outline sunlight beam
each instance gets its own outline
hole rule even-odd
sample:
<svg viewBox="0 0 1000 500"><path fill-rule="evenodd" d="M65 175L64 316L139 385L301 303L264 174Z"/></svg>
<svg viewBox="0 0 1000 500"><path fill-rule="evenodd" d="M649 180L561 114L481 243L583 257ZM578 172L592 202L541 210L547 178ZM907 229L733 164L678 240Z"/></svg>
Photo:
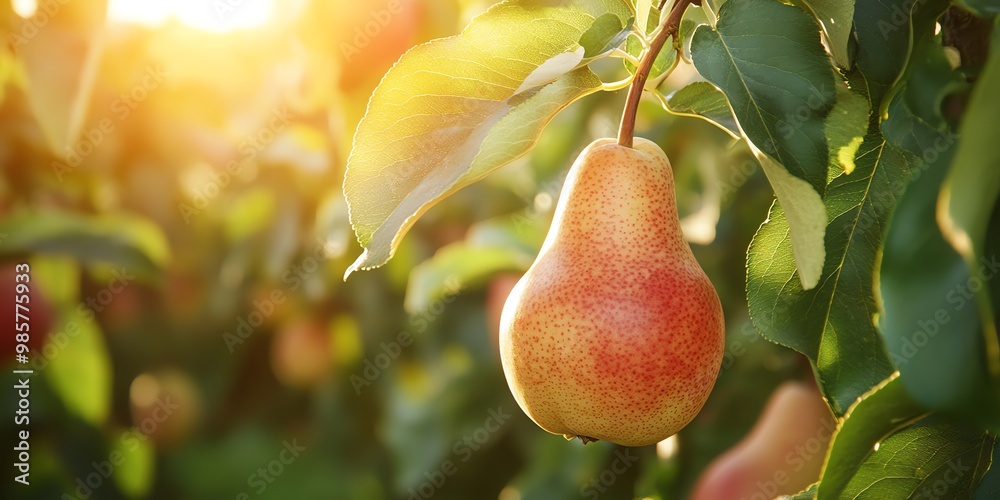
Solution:
<svg viewBox="0 0 1000 500"><path fill-rule="evenodd" d="M131 23L153 26L160 25L172 18L186 25L200 30L220 33L240 29L247 29L262 26L271 19L275 6L272 0L110 0L108 8L108 17L112 22Z"/></svg>

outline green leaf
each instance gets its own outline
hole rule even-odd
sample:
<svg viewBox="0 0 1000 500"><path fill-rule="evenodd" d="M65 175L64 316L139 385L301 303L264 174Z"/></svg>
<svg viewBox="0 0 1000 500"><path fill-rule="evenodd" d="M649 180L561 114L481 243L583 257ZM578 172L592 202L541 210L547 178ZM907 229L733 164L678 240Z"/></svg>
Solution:
<svg viewBox="0 0 1000 500"><path fill-rule="evenodd" d="M262 186L250 189L238 196L227 209L223 223L223 230L229 241L237 242L250 237L261 231L274 221L277 204L275 192Z"/></svg>
<svg viewBox="0 0 1000 500"><path fill-rule="evenodd" d="M667 72L673 68L677 62L678 52L683 47L683 43L694 31L698 24L688 19L682 19L677 36L671 38L673 42L664 46L658 54L651 68L645 86L646 90L658 87L667 76ZM641 57L644 49L641 43L635 37L631 37L626 40L625 50L631 55L637 58ZM654 7L650 14L650 20L649 35L658 26L660 12ZM631 75L635 73L635 66L626 59L624 65Z"/></svg>
<svg viewBox="0 0 1000 500"><path fill-rule="evenodd" d="M584 58L591 58L608 52L620 46L625 40L631 30L632 18L625 19L616 14L606 13L595 19L592 25L581 37L579 43L585 49Z"/></svg>
<svg viewBox="0 0 1000 500"><path fill-rule="evenodd" d="M476 445L485 450L497 444L521 416L520 411L505 389L503 374L493 362L493 352L489 347L481 351L466 349L474 342L470 339L461 344L453 343L435 349L418 362L405 359L396 360L387 374L389 387L383 394L386 414L378 423L377 430L396 465L393 475L399 491L390 498L405 498L411 488L415 490L426 481L427 464L440 464L449 459L461 469L469 449L454 445L481 428ZM484 336L469 326L465 331ZM491 419L489 429L483 427L486 420Z"/></svg>
<svg viewBox="0 0 1000 500"><path fill-rule="evenodd" d="M992 52L972 93L961 127L955 159L942 189L937 219L941 224L944 236L974 270L994 256L986 254L987 234L993 209L1000 195L1000 137L996 125L997 112L1000 108L1000 96L996 91L1000 83L1000 43L994 43ZM981 287L976 293L985 332L988 351L994 353L990 360L989 369L995 381L1000 379L1000 359L995 359L998 354L996 320L993 316L988 287Z"/></svg>
<svg viewBox="0 0 1000 500"><path fill-rule="evenodd" d="M909 49L909 9L914 3L908 0L887 0L874 2L860 2L855 5L854 21L858 40L857 65L859 71L863 74L868 85L866 90L874 109L878 109L883 97L901 72L905 64Z"/></svg>
<svg viewBox="0 0 1000 500"><path fill-rule="evenodd" d="M812 290L818 283L822 272L826 254L824 243L827 217L825 206L822 199L807 182L792 175L761 153L754 152L764 172L773 188L781 210L789 229L792 253L803 290Z"/></svg>
<svg viewBox="0 0 1000 500"><path fill-rule="evenodd" d="M35 362L61 399L67 410L94 426L99 427L106 422L110 409L112 384L111 363L100 327L92 317L79 315L76 308L65 308L60 314L60 325L54 331L63 332L68 340L62 348L50 337L48 345L56 346L54 350L46 349L44 358L36 356Z"/></svg>
<svg viewBox="0 0 1000 500"><path fill-rule="evenodd" d="M984 290L987 296L986 305L983 304L983 297L977 294L978 306L983 307L990 307L995 322L1000 315L1000 279L997 279L1000 266L1000 201L993 208L993 215L986 236L986 246L983 254L989 256L989 266L976 266L976 276L984 280ZM987 358L987 365L993 386L996 391L995 397L1000 397L1000 381L997 377L997 366L1000 349L993 342L994 338L985 338ZM988 330L984 327L983 333L987 336ZM975 283L969 283L971 289ZM990 279L985 278L989 272ZM981 321L985 315L980 314ZM992 326L996 329L996 321Z"/></svg>
<svg viewBox="0 0 1000 500"><path fill-rule="evenodd" d="M665 109L673 114L699 117L719 127L735 139L740 138L741 135L727 98L721 91L709 82L694 82L674 92L667 97Z"/></svg>
<svg viewBox="0 0 1000 500"><path fill-rule="evenodd" d="M526 462L510 483L520 494L520 498L527 500L539 500L563 498L573 498L567 493L572 491L583 498L601 498L600 493L591 481L599 476L608 466L608 462L618 458L614 455L615 445L600 441L583 446L574 446L570 443L560 439L539 439L530 441L526 457Z"/></svg>
<svg viewBox="0 0 1000 500"><path fill-rule="evenodd" d="M658 9L653 8L652 4L652 0L636 0L635 3L636 19L635 23L636 31L640 33L647 33L650 31L649 27L651 26L655 28L659 13ZM656 17L652 17L651 15L654 9L656 13Z"/></svg>
<svg viewBox="0 0 1000 500"><path fill-rule="evenodd" d="M103 50L103 36L98 32L103 28L106 8L102 8L103 1L77 6L67 6L66 11L60 10L56 16L45 15L46 25L41 29L34 26L28 31L20 27L38 20L21 20L14 33L10 33L8 39L16 51L24 69L27 102L41 129L51 152L58 158L63 159L69 150L75 148L86 118ZM88 9L100 14L76 16L77 11ZM27 39L22 33L36 33Z"/></svg>
<svg viewBox="0 0 1000 500"><path fill-rule="evenodd" d="M871 132L860 147L855 170L851 175L841 174L830 183L824 201L828 218L825 236L826 259L818 286L806 292L795 278L796 268L792 253L789 227L784 211L776 205L755 236L748 251L747 290L750 314L754 324L764 337L805 354L815 365L821 387L834 412L839 415L860 395L893 372L882 339L873 323L877 308L873 293L875 264L879 254L884 229L898 196L904 188L909 166L906 157L890 145L876 132Z"/></svg>
<svg viewBox="0 0 1000 500"><path fill-rule="evenodd" d="M964 77L952 70L939 39L927 37L920 41L914 49L901 81L888 102L887 114L881 124L882 133L891 144L918 157L922 157L933 149L940 150L942 141L947 141L947 148L954 142L954 135L949 129L941 109L944 100L947 95L965 87Z"/></svg>
<svg viewBox="0 0 1000 500"><path fill-rule="evenodd" d="M859 398L846 413L834 436L828 451L817 493L818 500L843 498L842 492L854 476L858 469L873 452L876 444L897 430L926 416L927 412L909 396L896 374L892 375Z"/></svg>
<svg viewBox="0 0 1000 500"><path fill-rule="evenodd" d="M458 290L481 283L498 272L515 270L526 271L533 259L508 248L498 247L477 247L462 243L455 243L442 248L431 258L414 268L410 275L406 294L405 309L412 314L426 309L437 300L449 295L454 295Z"/></svg>
<svg viewBox="0 0 1000 500"><path fill-rule="evenodd" d="M852 59L849 50L849 44L853 21L855 6L855 0L799 0L812 13L823 28L823 32L827 40L827 44L838 65L844 69L850 69L852 65Z"/></svg>
<svg viewBox="0 0 1000 500"><path fill-rule="evenodd" d="M53 210L19 211L0 222L0 234L5 233L10 235L0 241L0 257L34 253L68 255L84 262L102 262L122 265L139 274L154 276L166 265L170 257L169 246L160 228L147 219L124 213L96 215L88 215Z"/></svg>
<svg viewBox="0 0 1000 500"><path fill-rule="evenodd" d="M812 500L816 498L816 494L818 486L818 483L814 483L804 490L800 492L793 495L784 495L776 498L778 500Z"/></svg>
<svg viewBox="0 0 1000 500"><path fill-rule="evenodd" d="M930 417L899 431L879 443L879 447L861 466L843 492L841 498L868 499L907 498L971 498L982 476L990 466L994 437L978 429L957 426L937 417Z"/></svg>
<svg viewBox="0 0 1000 500"><path fill-rule="evenodd" d="M948 5L948 0L927 0L920 2L909 0L885 0L861 2L855 4L854 20L858 42L857 67L864 76L867 83L867 92L873 109L882 109L883 98L899 77L907 62L914 43L922 37L933 33L933 22Z"/></svg>
<svg viewBox="0 0 1000 500"><path fill-rule="evenodd" d="M387 498L385 491L371 476L372 460L359 456L339 458L321 452L320 441L294 432L286 432L255 425L248 425L233 429L212 440L194 439L187 444L159 455L163 463L156 468L160 476L184 477L189 479L177 483L174 488L176 498L225 498L243 495L251 498L270 499L296 499L310 496L310 492L321 491L335 484L339 498ZM290 463L283 467L280 479L267 483L267 488L257 495L258 486L248 486L248 475L261 474L257 468L267 467L271 460L280 459L281 453L290 462L288 449L295 446L307 448L294 458L294 466ZM333 443L342 442L339 433L345 434L363 424L357 421L364 417L345 411L332 414L340 424L334 438L325 437Z"/></svg>
<svg viewBox="0 0 1000 500"><path fill-rule="evenodd" d="M969 264L944 240L937 224L938 192L950 166L960 168L953 160L955 138L941 122L942 131L930 127L928 121L906 113L906 106L893 121L894 126L916 134L899 134L904 138L923 137L921 160L914 164L913 179L898 203L896 212L886 236L880 269L879 284L883 312L879 319L891 359L900 372L902 382L912 396L927 408L951 414L960 414L982 426L1000 429L1000 402L992 386L988 366L991 359L984 347L983 324L976 312L977 303L961 293L973 282ZM885 130L890 122L886 119L881 126ZM987 279L985 275L977 273L976 279ZM984 265L998 267L993 262L985 261ZM894 101L904 101L898 93ZM914 125L904 126L907 119Z"/></svg>
<svg viewBox="0 0 1000 500"><path fill-rule="evenodd" d="M111 433L111 453L116 453L123 457L121 462L114 470L113 478L122 492L130 498L147 498L151 489L155 475L155 455L156 451L152 441L139 439L125 440L120 437L129 430L120 429Z"/></svg>
<svg viewBox="0 0 1000 500"><path fill-rule="evenodd" d="M497 273L505 271L527 271L536 256L541 241L534 241L538 236L522 230L521 221L514 217L499 217L472 225L464 241L451 244L437 251L433 257L414 267L409 276L404 307L411 315L427 309L435 302L466 288L480 285Z"/></svg>
<svg viewBox="0 0 1000 500"><path fill-rule="evenodd" d="M79 303L80 289L80 265L73 257L47 255L32 256L30 263L31 269L31 280L41 288L49 301L60 306L74 306Z"/></svg>
<svg viewBox="0 0 1000 500"><path fill-rule="evenodd" d="M837 102L827 118L825 125L825 131L829 146L830 164L839 168L846 174L853 172L858 149L863 142L870 116L870 105L866 97L843 86L837 86Z"/></svg>
<svg viewBox="0 0 1000 500"><path fill-rule="evenodd" d="M990 500L1000 497L1000 467L993 467L992 464L1000 461L1000 444L995 439L994 443L992 460L990 469L983 475L979 484L973 497L974 500Z"/></svg>
<svg viewBox="0 0 1000 500"><path fill-rule="evenodd" d="M726 0L703 0L702 5L710 15L707 16L710 20L717 19L722 6L726 3ZM712 24L715 25L714 21Z"/></svg>
<svg viewBox="0 0 1000 500"><path fill-rule="evenodd" d="M800 9L771 0L730 0L721 7L719 21L715 29L706 25L700 26L694 33L691 44L692 59L699 72L726 94L743 131L756 147L775 160L794 175L807 181L818 193L823 194L827 176L828 154L823 125L826 116L834 104L835 92L833 72L813 19Z"/></svg>
<svg viewBox="0 0 1000 500"><path fill-rule="evenodd" d="M936 219L940 224L945 238L964 259L968 266L979 271L975 277L979 279L988 279L981 266L993 267L997 255L987 253L987 235L1000 190L1000 154L997 147L1000 137L995 126L996 111L1000 108L1000 100L995 91L1000 82L1000 51L994 49L974 89L960 129L960 136L952 167L941 190ZM1000 346L998 346L996 320L989 286L981 286L975 293L981 320L987 361L986 368L994 387L1000 386ZM995 268L987 277L995 277ZM997 48L1000 44L994 43L993 48Z"/></svg>
<svg viewBox="0 0 1000 500"><path fill-rule="evenodd" d="M535 144L543 128L554 115L575 100L599 89L602 83L588 67L580 67L587 50L580 44L585 33L590 37L595 20L607 14L617 15L624 26L632 16L630 7L622 0L552 2L517 0L499 4L475 19L461 34L418 46L407 52L385 76L372 96L365 116L359 124L347 168L343 191L349 203L352 223L364 252L346 273L380 266L390 259L402 236L419 216L439 200L526 153ZM591 48L599 44L589 37L586 41Z"/></svg>
<svg viewBox="0 0 1000 500"><path fill-rule="evenodd" d="M967 6L982 17L988 18L992 18L1000 12L1000 1L996 0L961 0L961 3Z"/></svg>

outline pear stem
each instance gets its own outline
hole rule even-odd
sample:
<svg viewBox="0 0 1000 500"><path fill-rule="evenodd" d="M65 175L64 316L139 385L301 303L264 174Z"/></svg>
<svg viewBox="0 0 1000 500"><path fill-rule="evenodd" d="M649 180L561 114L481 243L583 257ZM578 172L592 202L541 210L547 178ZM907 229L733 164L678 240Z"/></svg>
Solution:
<svg viewBox="0 0 1000 500"><path fill-rule="evenodd" d="M624 109L618 135L618 145L631 148L633 144L634 129L637 111L644 87L655 60L669 37L677 34L681 19L688 5L701 3L697 0L675 0L674 4L655 38L650 42L650 46L636 68L634 77L631 84ZM659 4L664 6L665 1Z"/></svg>

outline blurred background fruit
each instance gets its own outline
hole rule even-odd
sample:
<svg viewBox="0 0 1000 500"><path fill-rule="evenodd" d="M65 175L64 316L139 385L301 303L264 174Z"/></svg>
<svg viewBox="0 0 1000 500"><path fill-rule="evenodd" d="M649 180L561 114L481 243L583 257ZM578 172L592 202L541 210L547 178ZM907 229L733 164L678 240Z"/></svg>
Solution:
<svg viewBox="0 0 1000 500"><path fill-rule="evenodd" d="M332 361L333 355L330 336L323 324L313 319L300 319L284 324L274 335L271 347L271 367L278 380L289 387L296 388L309 387L317 384L332 373Z"/></svg>
<svg viewBox="0 0 1000 500"><path fill-rule="evenodd" d="M201 397L195 384L187 374L177 369L166 369L141 374L132 381L129 390L132 419L132 432L137 439L144 441L148 438L160 446L169 447L179 445L194 432L199 423L202 411Z"/></svg>
<svg viewBox="0 0 1000 500"><path fill-rule="evenodd" d="M423 14L422 3L418 0L376 0L367 2L350 2L337 6L332 32L340 34L336 44L345 62L341 70L341 84L344 89L353 90L363 86L371 88L392 65L396 60L415 43Z"/></svg>
<svg viewBox="0 0 1000 500"><path fill-rule="evenodd" d="M700 477L691 500L710 500L724 498L768 499L797 493L818 480L828 446L837 424L814 383L786 382L775 390L753 428L738 444L714 460Z"/></svg>
<svg viewBox="0 0 1000 500"><path fill-rule="evenodd" d="M496 276L490 282L487 289L486 294L485 312L491 338L491 345L496 349L499 355L499 336L500 320L504 305L510 293L521 277L521 274L509 273L504 273Z"/></svg>
<svg viewBox="0 0 1000 500"><path fill-rule="evenodd" d="M5 330L1 344L3 349L3 363L13 362L17 341L16 334L21 332L17 331L15 325L26 322L28 326L26 343L29 353L39 353L44 345L47 337L52 329L54 312L39 284L30 282L31 273L26 273L28 278L19 280L17 276L22 273L16 272L17 261L0 262L0 308L3 312L0 317ZM29 291L26 302L22 302L17 299L23 294L17 293L17 283L25 283ZM19 302L28 309L19 311L16 307ZM27 316L27 320L17 317L18 312Z"/></svg>

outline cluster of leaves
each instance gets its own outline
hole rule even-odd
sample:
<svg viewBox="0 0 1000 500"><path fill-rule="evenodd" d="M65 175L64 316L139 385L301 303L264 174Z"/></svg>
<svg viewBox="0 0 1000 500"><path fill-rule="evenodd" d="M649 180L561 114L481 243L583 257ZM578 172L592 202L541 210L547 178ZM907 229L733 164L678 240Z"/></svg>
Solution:
<svg viewBox="0 0 1000 500"><path fill-rule="evenodd" d="M459 466L434 499L495 497L508 486L527 498L576 498L618 459L610 442L582 446L546 434L521 413L502 379L495 339L487 325L496 301L484 286L499 272L525 270L542 243L564 167L595 124L613 126L618 94L599 92L553 118L528 159L450 197L414 227L385 268L342 282L351 232L340 184L351 137L371 89L394 60L414 42L454 34L466 0L416 0L350 62L338 62L359 21L394 1L343 2L313 1L284 24L261 31L204 33L176 24L101 26L106 1L70 2L38 32L23 27L30 22L0 4L0 28L33 36L23 44L0 51L0 152L0 275L12 262L30 262L33 292L45 296L53 312L51 335L33 335L32 355L42 356L31 384L31 487L8 483L3 498L82 498L77 480L93 482L113 454L125 458L89 497L101 498L308 498L320 492L332 498L408 498L447 459ZM779 382L795 372L794 355L745 329L746 349L721 378L711 406L717 416L691 425L685 438L699 443L683 460L660 458L652 448L629 452L640 460L601 493L606 498L682 494L709 460L736 441L753 422L753 410ZM745 249L771 201L765 181L752 175L746 188L725 193L742 210L729 212L713 247L695 249L728 305L743 302L742 264L724 258ZM714 180L730 161L746 160L746 151L712 151L717 168L701 170L702 145L729 140L706 122L675 118L652 106L644 116L656 116L658 142L670 141L679 184L703 187L707 198L723 196ZM288 362L287 327L312 324L312 339L327 339L329 350L307 343L291 346L293 368L308 370L324 354L332 367L312 384L292 384L281 376ZM157 426L133 408L132 384L139 378L156 380L178 411ZM292 116L268 146L247 159L239 144L286 103ZM113 103L161 64L165 79L122 118ZM470 456L463 443L498 406L511 418ZM287 439L307 448L271 482L253 473L272 465ZM386 369L378 368L403 331L413 340ZM286 298L253 332L264 302L276 291ZM699 201L694 188L682 192L681 211L692 212ZM96 144L94 128L107 117L116 127ZM450 275L463 276L461 294L445 297ZM125 286L111 281L114 271L136 277ZM18 429L11 418L0 425L0 433L15 435ZM231 161L240 161L240 172L223 185ZM16 391L3 391L4 406L18 405ZM67 146L91 153L67 159ZM400 35L415 26L421 34L412 40ZM413 9L426 14L416 20L403 17ZM4 384L18 384L8 368ZM327 259L317 257L319 237ZM11 368L10 349L0 362ZM625 74L618 60L608 68ZM43 328L33 315L33 333Z"/></svg>
<svg viewBox="0 0 1000 500"><path fill-rule="evenodd" d="M436 496L466 498L513 485L525 498L573 496L614 460L608 443L579 447L544 435L513 408L484 326L483 294L473 289L500 271L526 269L541 243L560 172L610 99L607 60L624 57L626 76L659 22L652 1L507 1L476 19L462 35L419 46L386 76L357 135L346 186L356 229L368 250L360 265L377 265L399 250L384 272L338 284L347 256L335 258L307 278L285 281L287 271L316 252L315 233L346 249L346 211L339 194L324 191L340 180L339 159L347 140L365 89L336 90L336 71L319 71L340 55L340 41L327 24L344 12L314 1L293 36L248 34L230 41L243 57L218 48L219 38L102 32L104 2L71 2L39 32L25 31L7 3L0 8L0 24L12 47L0 52L0 123L5 161L1 189L0 258L31 261L34 283L46 292L57 315L48 366L32 381L33 493L47 499L71 490L115 449L130 457L95 497L142 497L154 490L171 497L216 498L247 490L247 475L270 461L284 436L299 435L309 450L266 492L282 499L327 490L364 498L402 496L424 482L429 467L455 457L452 446L481 424L488 408L501 405L513 418ZM673 157L680 187L701 183L708 199L720 172L691 182L702 133L712 122L756 156L779 198L750 248L746 282L753 323L765 337L809 356L840 426L822 482L799 497L913 497L944 484L947 496L994 495L998 488L991 464L996 418L997 215L996 94L1000 70L993 18L1000 9L991 0L784 3L773 0L706 1L683 21L678 39L658 57L646 89L672 114L705 118L706 124L645 108L646 135L685 153ZM790 351L759 341L723 373L707 410L682 436L683 460L659 460L652 450L640 450L641 464L617 479L606 496L680 494L709 459L737 439L750 422L738 422L789 370ZM140 422L130 413L129 382L159 367L172 367L193 381L185 411L204 401L201 417L171 441L159 435L121 451L121 433ZM724 246L695 248L730 311L742 298L742 253L771 198L755 198L766 185L752 181L731 199L719 230ZM319 388L287 388L271 374L273 340L286 321L311 319L328 328L337 366ZM275 95L284 95L299 116L245 171L189 218L177 210L208 183L195 166L230 162L240 135L270 117ZM112 104L148 66L162 63L167 46L186 55L170 66L169 80L123 120ZM223 337L273 289L287 292L289 303L231 352ZM419 339L369 387L351 382L404 329ZM108 115L118 128L78 164L67 160L66 150ZM81 309L123 267L138 277L108 307ZM311 71L290 96L270 65L288 56ZM480 184L456 191L532 149L533 177L509 168L490 177L507 191ZM688 62L706 79L660 97L670 70ZM428 318L459 275L464 290L443 315ZM413 226L416 217L451 193L447 206L426 215L432 224ZM415 320L390 307L404 298ZM369 50L352 62L367 67L375 59ZM705 153L715 160L730 153L720 146ZM463 240L453 234L477 219ZM454 32L451 24L424 39ZM70 323L79 328L65 344Z"/></svg>
<svg viewBox="0 0 1000 500"><path fill-rule="evenodd" d="M951 494L970 496L991 464L995 431L1000 430L1000 359L996 323L1000 302L996 263L1000 232L997 198L1000 188L995 117L1000 108L1000 28L992 28L1000 4L992 0L952 3L945 0L872 2L800 0L791 5L774 0L704 1L707 24L684 23L670 49L657 58L647 87L671 113L703 117L750 146L772 186L777 200L747 251L747 298L753 323L764 337L807 355L831 409L841 422L821 481L801 497L838 498L842 495L904 498L936 484L949 462L975 456L976 466L948 485ZM574 101L607 87L590 68L596 60L617 55L641 56L660 13L650 3L510 0L477 17L461 35L424 45L409 51L381 82L357 131L344 186L354 228L365 251L351 269L376 267L388 261L404 234L433 204L529 151L552 116ZM689 59L703 78L664 98L656 88L680 59ZM524 257L493 258L498 267L517 267Z"/></svg>

